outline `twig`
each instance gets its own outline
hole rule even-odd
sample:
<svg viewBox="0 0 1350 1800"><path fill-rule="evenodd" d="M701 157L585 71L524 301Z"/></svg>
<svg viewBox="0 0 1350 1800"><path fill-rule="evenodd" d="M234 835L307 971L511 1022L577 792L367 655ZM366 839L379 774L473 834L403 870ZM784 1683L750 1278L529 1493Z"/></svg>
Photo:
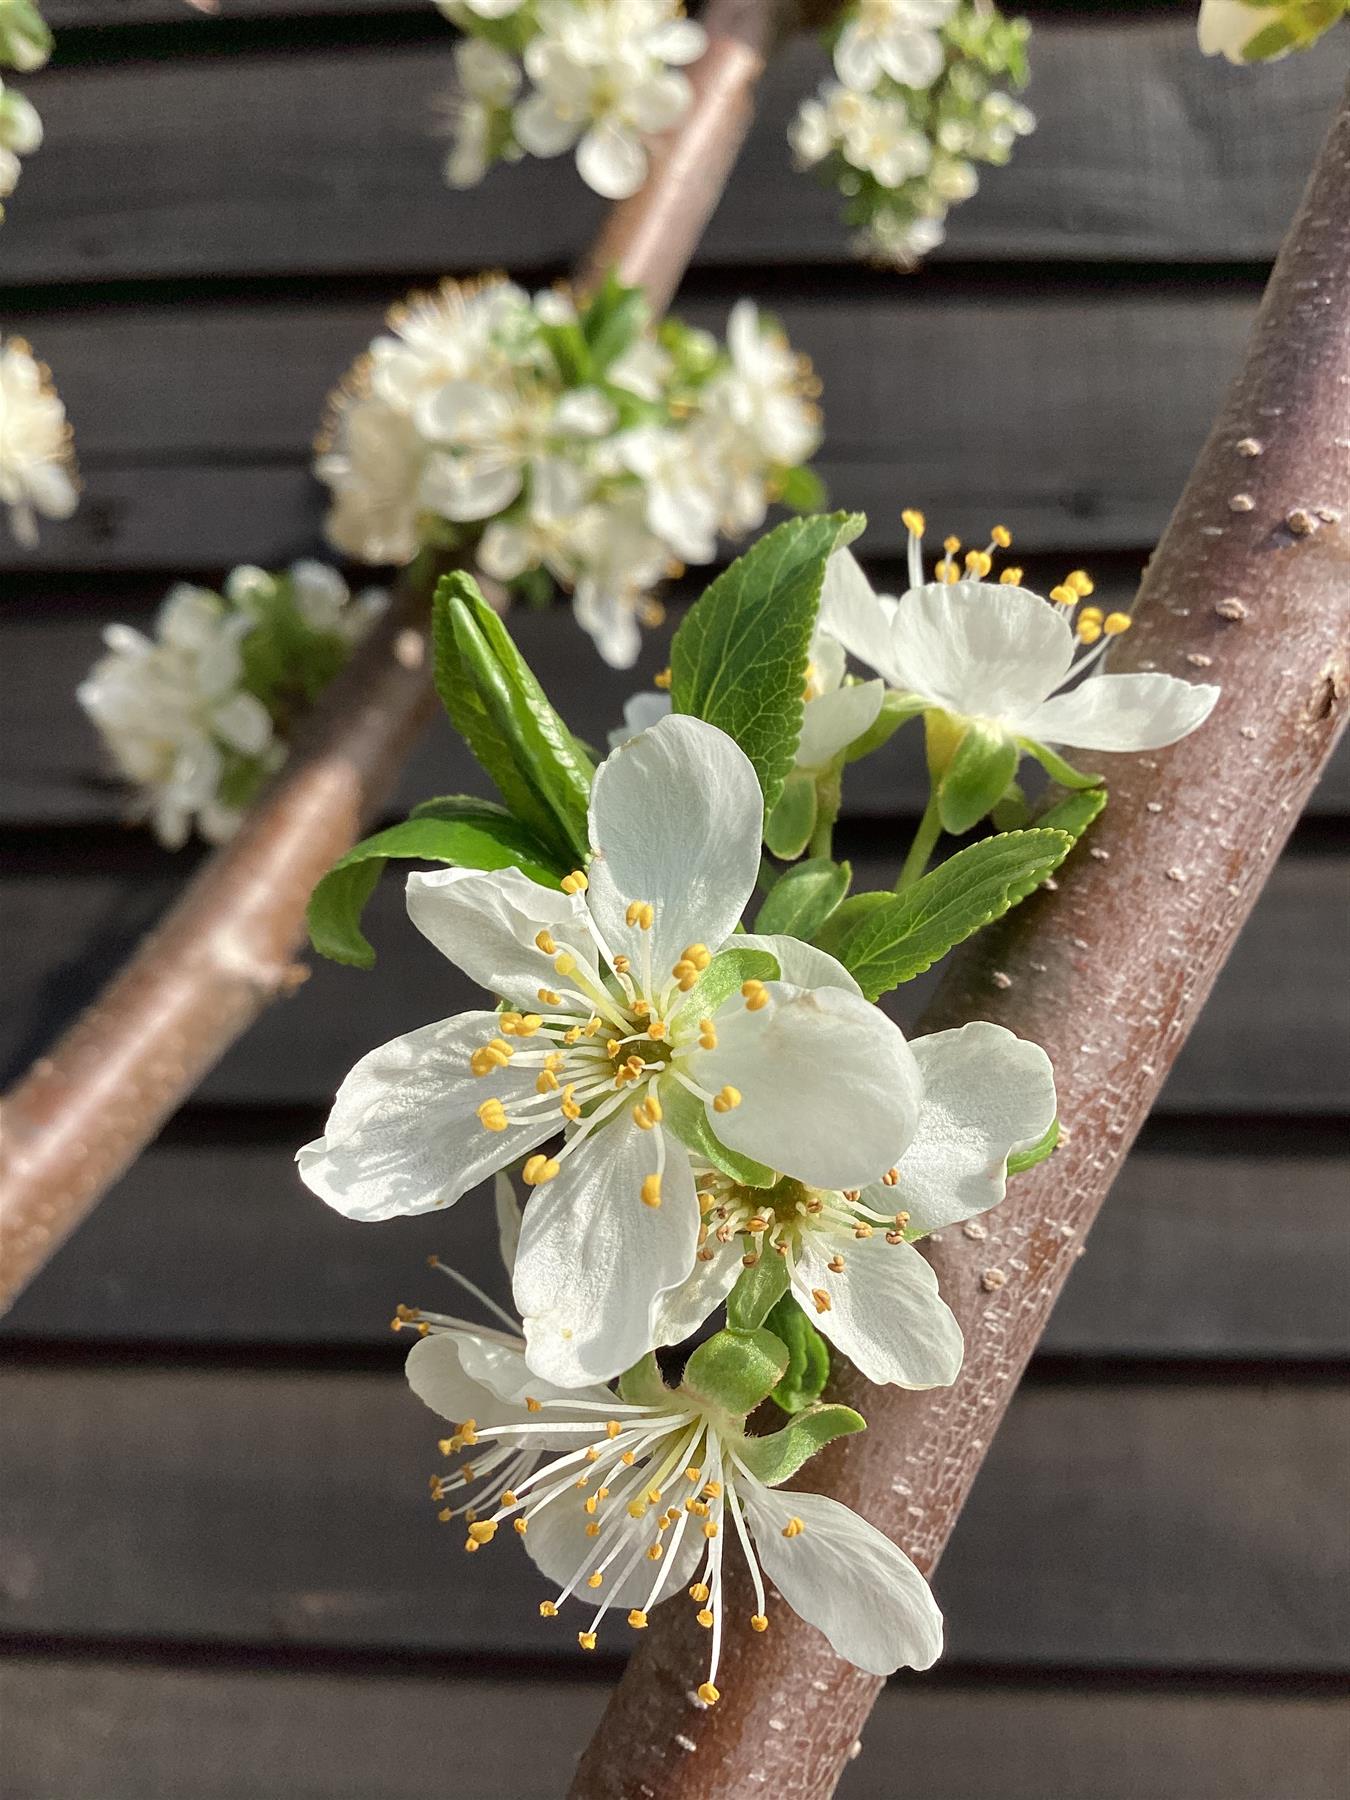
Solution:
<svg viewBox="0 0 1350 1800"><path fill-rule="evenodd" d="M403 580L392 614L322 701L286 766L236 839L211 857L166 917L93 1005L3 1101L4 1161L0 1174L0 1309L14 1298L153 1136L161 1124L271 1000L290 991L306 973L296 962L308 897L319 876L355 841L385 798L435 703L428 672L427 613L431 579L424 570ZM692 73L695 99L681 124L655 144L649 178L637 196L613 208L577 276L583 288L615 265L625 280L646 287L655 315L665 312L731 170L752 116L754 87L786 16L779 0L713 0L704 18L710 44Z"/></svg>
<svg viewBox="0 0 1350 1800"><path fill-rule="evenodd" d="M959 953L923 1023L930 1030L987 1017L1045 1045L1056 1064L1066 1142L974 1230L950 1229L932 1241L931 1260L968 1337L966 1366L955 1388L923 1395L869 1388L851 1368L839 1372L835 1397L860 1406L870 1430L833 1447L803 1472L802 1485L835 1494L886 1530L928 1570L938 1561L995 1430L1093 1219L1346 720L1350 675L1350 103L1348 92L1277 264L1240 374L1142 584L1138 628L1122 641L1113 668L1155 668L1220 681L1225 692L1208 725L1167 754L1099 759L1110 779L1111 805L1057 882ZM654 1614L575 1780L573 1800L821 1800L832 1793L881 1684L836 1659L821 1636L776 1604L766 1635L746 1629L747 1603L723 1653L720 1704L708 1711L691 1696L707 1647L687 1608L672 1604ZM901 1766L887 1792L908 1794Z"/></svg>

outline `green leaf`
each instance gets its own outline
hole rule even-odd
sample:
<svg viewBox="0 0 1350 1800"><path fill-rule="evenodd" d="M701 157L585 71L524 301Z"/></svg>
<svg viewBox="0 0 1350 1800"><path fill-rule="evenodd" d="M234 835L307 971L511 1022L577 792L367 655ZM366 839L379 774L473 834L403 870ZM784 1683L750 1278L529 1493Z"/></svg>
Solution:
<svg viewBox="0 0 1350 1800"><path fill-rule="evenodd" d="M719 952L713 959L684 1003L697 1017L712 1017L725 1002L748 980L769 981L778 979L781 971L777 960L770 952L752 948L738 949L733 947Z"/></svg>
<svg viewBox="0 0 1350 1800"><path fill-rule="evenodd" d="M866 1430L866 1422L860 1414L845 1405L809 1405L778 1431L761 1437L748 1437L740 1448L739 1454L753 1476L768 1486L778 1485L787 1480L811 1457L836 1438Z"/></svg>
<svg viewBox="0 0 1350 1800"><path fill-rule="evenodd" d="M649 311L644 289L624 285L614 268L610 270L581 317L581 329L590 350L593 368L598 375L603 375L613 363L628 350L647 322Z"/></svg>
<svg viewBox="0 0 1350 1800"><path fill-rule="evenodd" d="M781 1341L767 1330L721 1330L693 1351L686 1365L682 1385L699 1403L711 1405L738 1419L747 1415L773 1391L789 1366L789 1353Z"/></svg>
<svg viewBox="0 0 1350 1800"><path fill-rule="evenodd" d="M763 1325L766 1316L787 1288L789 1279L785 1259L774 1253L760 1255L753 1265L743 1269L727 1300L727 1320L729 1325L739 1329L753 1329Z"/></svg>
<svg viewBox="0 0 1350 1800"><path fill-rule="evenodd" d="M799 465L783 471L778 481L778 499L780 504L794 512L803 514L821 511L827 503L827 492L823 481L815 470L805 465Z"/></svg>
<svg viewBox="0 0 1350 1800"><path fill-rule="evenodd" d="M1107 804L1107 790L1103 787L1093 787L1074 792L1050 807L1035 820L1036 827L1063 830L1077 840L1102 812Z"/></svg>
<svg viewBox="0 0 1350 1800"><path fill-rule="evenodd" d="M802 723L804 674L818 610L826 563L835 549L855 537L866 522L858 515L837 513L790 520L769 533L713 581L682 622L671 647L673 710L700 717L731 735L755 765L768 810L773 807L794 763Z"/></svg>
<svg viewBox="0 0 1350 1800"><path fill-rule="evenodd" d="M368 969L375 962L374 950L359 928L363 910L389 858L400 857L486 870L514 867L542 885L557 888L560 870L549 852L505 810L486 801L456 796L427 802L413 818L379 832L355 846L319 881L310 899L307 917L312 946L330 959Z"/></svg>
<svg viewBox="0 0 1350 1800"><path fill-rule="evenodd" d="M1060 1121L1056 1118L1039 1141L1028 1149L1010 1155L1007 1164L1007 1175L1012 1176L1024 1173L1049 1157L1056 1147L1060 1136Z"/></svg>
<svg viewBox="0 0 1350 1800"><path fill-rule="evenodd" d="M1000 730L977 720L970 720L937 786L938 813L943 829L954 836L964 834L989 813L1000 800L1016 773L1019 756L1017 745Z"/></svg>
<svg viewBox="0 0 1350 1800"><path fill-rule="evenodd" d="M987 838L964 849L897 896L863 894L845 902L827 922L815 941L851 971L867 998L872 1001L925 971L951 948L1025 898L1063 861L1074 841L1066 832L1039 828Z"/></svg>
<svg viewBox="0 0 1350 1800"><path fill-rule="evenodd" d="M726 1147L716 1138L703 1102L672 1077L661 1082L660 1098L667 1127L686 1147L708 1164L745 1187L766 1188L774 1185L779 1177L773 1169Z"/></svg>
<svg viewBox="0 0 1350 1800"><path fill-rule="evenodd" d="M664 1407L670 1403L672 1392L666 1385L654 1352L649 1352L619 1377L618 1388L620 1396L627 1404L654 1407Z"/></svg>
<svg viewBox="0 0 1350 1800"><path fill-rule="evenodd" d="M793 773L787 780L775 804L766 814L764 836L765 844L773 854L786 861L793 861L805 851L814 831L818 814L819 796L816 782L811 775Z"/></svg>
<svg viewBox="0 0 1350 1800"><path fill-rule="evenodd" d="M872 726L849 746L846 753L846 763L853 763L882 747L901 726L924 712L926 703L921 697L888 689L884 695L880 711Z"/></svg>
<svg viewBox="0 0 1350 1800"><path fill-rule="evenodd" d="M818 1399L828 1379L830 1366L828 1346L791 1293L785 1293L766 1317L765 1327L787 1347L788 1366L771 1396L783 1411L796 1414L813 1405Z"/></svg>
<svg viewBox="0 0 1350 1800"><path fill-rule="evenodd" d="M1081 790L1103 786L1103 778L1096 774L1085 774L1078 771L1048 746L1027 738L1017 740L1019 747L1039 762L1053 780L1072 790Z"/></svg>
<svg viewBox="0 0 1350 1800"><path fill-rule="evenodd" d="M805 941L811 939L844 899L851 881L851 866L847 863L837 863L827 857L809 859L787 871L772 888L757 917L755 928L758 934L791 935Z"/></svg>

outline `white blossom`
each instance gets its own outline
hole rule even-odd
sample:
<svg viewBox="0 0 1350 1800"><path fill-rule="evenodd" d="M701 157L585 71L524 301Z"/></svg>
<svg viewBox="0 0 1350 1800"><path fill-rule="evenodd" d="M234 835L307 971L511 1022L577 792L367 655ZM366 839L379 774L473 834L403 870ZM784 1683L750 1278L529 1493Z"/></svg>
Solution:
<svg viewBox="0 0 1350 1800"><path fill-rule="evenodd" d="M709 1636L709 1664L697 1696L707 1706L720 1699L716 1683L727 1616L723 1580L728 1553L741 1556L749 1572L756 1634L769 1629L767 1581L799 1616L820 1630L838 1655L875 1675L931 1666L942 1650L942 1616L915 1565L880 1531L835 1499L777 1485L801 1459L768 1469L760 1457L771 1439L754 1438L698 1394L648 1381L640 1400L624 1400L600 1385L568 1390L541 1381L518 1340L443 1315L405 1312L400 1319L425 1332L408 1357L407 1377L417 1397L455 1429L440 1445L449 1462L432 1486L442 1521L465 1520L467 1551L485 1549L508 1522L557 1593L539 1609L549 1619L573 1597L594 1607L577 1640L584 1650L595 1650L601 1624L617 1608L640 1631L655 1607L685 1587Z"/></svg>
<svg viewBox="0 0 1350 1800"><path fill-rule="evenodd" d="M465 190L483 179L494 155L494 132L499 132L520 89L522 77L518 63L505 52L480 39L466 38L455 46L455 64L461 92L453 107L454 145L445 163L445 178L449 186Z"/></svg>
<svg viewBox="0 0 1350 1800"><path fill-rule="evenodd" d="M1247 46L1274 21L1278 21L1283 8L1282 0L1268 0L1264 5L1258 0L1201 0L1197 24L1198 45L1205 55L1221 55L1234 65L1247 63ZM1264 60L1277 60L1295 47L1293 40Z"/></svg>
<svg viewBox="0 0 1350 1800"><path fill-rule="evenodd" d="M406 414L368 391L358 382L334 395L328 422L318 444L314 471L329 487L334 498L324 526L329 540L337 550L368 563L409 563L420 548L421 484L429 449Z"/></svg>
<svg viewBox="0 0 1350 1800"><path fill-rule="evenodd" d="M71 432L63 405L51 381L50 371L35 359L26 342L16 336L0 342L0 503L8 509L10 530L18 543L31 549L38 542L37 515L58 521L69 517L77 507L78 491Z"/></svg>
<svg viewBox="0 0 1350 1800"><path fill-rule="evenodd" d="M669 718L612 754L597 773L591 801L589 877L570 877L562 894L538 886L513 869L488 873L450 869L408 878L411 919L448 958L508 1005L427 1025L367 1055L343 1082L323 1137L298 1153L303 1180L347 1217L375 1220L442 1207L523 1156L527 1184L548 1189L527 1204L513 1281L533 1371L566 1387L612 1377L651 1348L651 1311L660 1294L685 1282L695 1265L701 1224L687 1135L711 1132L724 1149L825 1188L866 1185L891 1168L913 1134L921 1083L905 1038L829 958L830 983L755 978L710 993L703 981L720 950L753 948L735 930L757 878L763 812L758 780L742 750L712 726L684 716ZM539 1149L563 1131L556 1153Z"/></svg>
<svg viewBox="0 0 1350 1800"><path fill-rule="evenodd" d="M53 46L51 33L32 0L0 0L0 63L27 73L41 68L49 59Z"/></svg>
<svg viewBox="0 0 1350 1800"><path fill-rule="evenodd" d="M857 0L834 48L834 66L843 85L864 93L874 88L883 76L910 88L923 89L931 86L943 68L944 52L938 30L954 12L958 0Z"/></svg>

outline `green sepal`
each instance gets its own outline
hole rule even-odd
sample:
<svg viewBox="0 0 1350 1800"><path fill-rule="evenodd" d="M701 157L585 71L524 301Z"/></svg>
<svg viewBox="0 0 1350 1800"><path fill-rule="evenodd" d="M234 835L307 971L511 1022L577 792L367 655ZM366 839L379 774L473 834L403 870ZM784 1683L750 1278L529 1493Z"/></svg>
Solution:
<svg viewBox="0 0 1350 1800"><path fill-rule="evenodd" d="M838 864L826 856L802 862L785 872L770 891L756 919L755 929L758 934L791 935L806 942L817 932L846 896L851 880L851 866L846 862Z"/></svg>
<svg viewBox="0 0 1350 1800"><path fill-rule="evenodd" d="M884 695L881 708L874 723L847 748L845 759L847 763L853 763L883 746L901 726L924 712L927 703L922 697L888 689Z"/></svg>
<svg viewBox="0 0 1350 1800"><path fill-rule="evenodd" d="M712 582L684 619L671 644L673 711L699 717L721 728L737 742L757 770L767 812L772 809L793 767L801 731L804 677L827 561L835 549L858 535L866 521L858 514L833 513L789 520L764 536Z"/></svg>
<svg viewBox="0 0 1350 1800"><path fill-rule="evenodd" d="M865 893L845 901L827 921L815 942L845 966L871 1001L929 969L947 951L1027 897L1063 860L1075 842L1067 832L1037 828L983 839L952 856L899 895Z"/></svg>
<svg viewBox="0 0 1350 1800"><path fill-rule="evenodd" d="M1025 1150L1011 1154L1007 1162L1007 1173L1010 1177L1024 1173L1049 1157L1057 1146L1060 1136L1060 1123L1057 1116L1036 1144Z"/></svg>
<svg viewBox="0 0 1350 1800"><path fill-rule="evenodd" d="M615 269L611 268L580 317L580 328L589 349L592 368L597 375L603 375L613 363L629 349L648 321L649 309L644 289L624 284Z"/></svg>
<svg viewBox="0 0 1350 1800"><path fill-rule="evenodd" d="M1030 809L1025 794L1019 783L1012 781L990 813L991 822L997 832L1002 833L1025 828L1031 821Z"/></svg>
<svg viewBox="0 0 1350 1800"><path fill-rule="evenodd" d="M666 1384L654 1353L649 1351L636 1363L620 1375L618 1385L619 1396L626 1404L653 1407L664 1407L669 1404L672 1391Z"/></svg>
<svg viewBox="0 0 1350 1800"><path fill-rule="evenodd" d="M1037 828L1051 828L1065 831L1076 841L1105 809L1108 797L1106 787L1090 787L1070 794L1053 805L1037 817L1034 823Z"/></svg>
<svg viewBox="0 0 1350 1800"><path fill-rule="evenodd" d="M796 1415L817 1402L829 1377L830 1359L827 1344L803 1311L795 1296L789 1292L779 1299L766 1317L765 1328L786 1346L788 1362L782 1377L773 1390L772 1397L781 1410Z"/></svg>
<svg viewBox="0 0 1350 1800"><path fill-rule="evenodd" d="M682 1010L687 1008L690 1016L711 1017L749 980L768 981L780 979L780 965L771 952L759 949L730 947L715 955L695 986L682 1001Z"/></svg>
<svg viewBox="0 0 1350 1800"><path fill-rule="evenodd" d="M835 1404L809 1406L797 1413L790 1422L775 1432L761 1437L748 1437L739 1448L739 1455L754 1477L767 1486L776 1486L789 1479L818 1451L837 1438L866 1430L866 1420L851 1407Z"/></svg>
<svg viewBox="0 0 1350 1800"><path fill-rule="evenodd" d="M685 1367L682 1386L700 1404L713 1407L733 1418L744 1418L774 1391L789 1366L789 1351L768 1329L741 1330L729 1328L716 1333L693 1351Z"/></svg>
<svg viewBox="0 0 1350 1800"><path fill-rule="evenodd" d="M743 1269L727 1300L727 1321L729 1326L745 1330L761 1327L770 1311L787 1289L789 1279L785 1259L774 1253L760 1255L754 1265Z"/></svg>
<svg viewBox="0 0 1350 1800"><path fill-rule="evenodd" d="M691 1151L712 1167L744 1186L758 1188L772 1187L779 1178L774 1170L723 1145L716 1136L708 1119L705 1103L671 1076L661 1082L660 1097L666 1127Z"/></svg>
<svg viewBox="0 0 1350 1800"><path fill-rule="evenodd" d="M1020 748L1035 759L1052 779L1065 787L1076 791L1104 786L1102 775L1081 773L1048 746L1028 738L1019 738L1017 742Z"/></svg>
<svg viewBox="0 0 1350 1800"><path fill-rule="evenodd" d="M807 847L814 831L818 812L818 792L814 778L807 774L793 774L787 780L773 807L765 815L764 840L771 853L785 861L792 861L801 856Z"/></svg>
<svg viewBox="0 0 1350 1800"><path fill-rule="evenodd" d="M544 887L557 889L563 869L550 851L502 807L473 797L451 796L425 802L408 820L382 830L355 846L326 873L314 889L306 912L310 938L315 950L335 961L367 969L375 963L375 951L360 929L362 913L389 859L395 857L483 870L514 867Z"/></svg>
<svg viewBox="0 0 1350 1800"><path fill-rule="evenodd" d="M1016 743L998 729L978 720L970 720L935 790L942 829L952 835L961 835L970 830L996 806L1016 774L1019 755Z"/></svg>

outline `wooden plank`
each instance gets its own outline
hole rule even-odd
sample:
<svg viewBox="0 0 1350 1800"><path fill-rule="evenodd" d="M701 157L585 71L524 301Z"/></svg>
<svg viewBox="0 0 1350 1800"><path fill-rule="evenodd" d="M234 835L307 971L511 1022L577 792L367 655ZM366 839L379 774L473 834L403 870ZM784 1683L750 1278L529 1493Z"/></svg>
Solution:
<svg viewBox="0 0 1350 1800"><path fill-rule="evenodd" d="M436 1464L435 1421L405 1389L401 1375L103 1367L15 1367L1 1376L5 1588L0 1594L0 1628L24 1637L535 1654L576 1654L568 1626L541 1630L536 1604L548 1591L512 1538L489 1557L463 1558L455 1529L437 1526L425 1479ZM1346 1668L1342 1453L1350 1453L1344 1398L1321 1384L1031 1387L1018 1394L936 1586L949 1618L949 1664L1320 1673ZM616 1628L604 1642L621 1649L628 1633Z"/></svg>
<svg viewBox="0 0 1350 1800"><path fill-rule="evenodd" d="M468 1197L452 1216L422 1216L382 1230L360 1230L304 1191L291 1166L295 1148L322 1127L320 1112L271 1116L264 1128L232 1113L182 1116L166 1141L152 1147L0 1323L0 1342L371 1347L384 1345L393 1304L426 1293L425 1259L436 1252L505 1304L510 1300L487 1191ZM1045 1336L1043 1350L1053 1357L1286 1360L1350 1358L1350 1325L1343 1298L1350 1289L1350 1240L1342 1228L1350 1166L1345 1134L1285 1132L1291 1147L1273 1152L1266 1131L1225 1127L1153 1133L1129 1160Z"/></svg>
<svg viewBox="0 0 1350 1800"><path fill-rule="evenodd" d="M174 36L181 59L53 67L27 82L47 129L42 157L33 159L7 222L6 279L17 284L175 276L355 274L399 269L422 276L507 263L517 269L566 266L592 234L602 203L582 186L567 158L498 170L482 191L453 194L440 181L453 36L428 17L425 43L286 45L283 54L200 30ZM1196 52L1192 19L1181 9L1161 19L1047 20L1036 32L1029 102L1042 123L1006 169L981 171L981 193L954 213L945 257L956 260L1262 261L1274 256L1340 88L1334 52L1259 68L1239 82ZM823 52L801 41L773 66L750 143L699 254L705 267L845 262L849 240L833 193L793 171L783 132L797 104L825 71ZM109 180L108 144L117 144L116 180Z"/></svg>
<svg viewBox="0 0 1350 1800"><path fill-rule="evenodd" d="M73 692L99 654L101 625L111 617L148 630L153 613L140 592L132 603L117 589L105 598L53 593L36 616L26 607L0 613L0 665L23 673L8 691L5 722L6 766L0 773L0 826L107 825L124 817L125 791L105 778L98 737L73 702ZM539 611L518 607L509 620L511 631L581 735L599 745L622 717L623 702L669 660L669 642L684 607L674 606L663 626L647 635L641 659L632 672L607 669L562 607ZM844 798L847 819L872 819L917 816L926 798L920 728L916 726L895 736L874 758L852 770ZM483 790L484 779L458 736L438 717L405 769L389 815L398 816L432 793ZM1350 814L1350 740L1345 740L1310 802L1309 813L1321 816ZM1098 595L1106 607L1130 605L1135 585L1132 572L1111 571L1098 579ZM894 565L873 566L872 578L885 591L900 591L905 577ZM1065 565L1046 564L1030 581L1050 585ZM156 601L164 594L163 584L149 584Z"/></svg>
<svg viewBox="0 0 1350 1800"><path fill-rule="evenodd" d="M458 1670L341 1673L18 1657L0 1666L0 1690L9 1723L6 1754L8 1800L47 1800L95 1793L104 1800L416 1800L468 1779L474 1800L553 1800L607 1699L602 1683L554 1676L514 1682L470 1677ZM993 1688L905 1678L883 1694L838 1791L841 1800L893 1800L895 1768L904 1767L906 1787L930 1800L967 1800L990 1793L994 1767L999 1800L1045 1800L1047 1779L1068 1800L1340 1800L1347 1730L1345 1713L1332 1698L1031 1687L1007 1682Z"/></svg>
<svg viewBox="0 0 1350 1800"><path fill-rule="evenodd" d="M1345 1108L1350 1037L1344 1028L1350 946L1343 925L1346 864L1337 857L1295 854L1279 866L1165 1091L1164 1111L1315 1115L1339 1114ZM380 1042L481 1001L481 997L403 918L401 883L382 882L370 909L369 933L381 956L376 974L363 974L324 961L294 997L272 1008L204 1082L199 1095L210 1102L317 1105L326 1101L354 1061ZM11 1075L28 1063L98 987L167 903L188 865L153 856L137 840L120 877L111 866L73 880L66 857L60 870L14 874L0 886L4 941L11 946L7 1013L0 1021L0 1067ZM898 992L895 1009L902 1023L914 1021L935 978L931 973ZM887 882L895 865L854 857L859 888ZM99 862L109 866L113 851L103 843Z"/></svg>
<svg viewBox="0 0 1350 1800"><path fill-rule="evenodd" d="M835 502L870 513L869 553L881 557L903 548L900 505L920 501L937 527L982 543L993 519L1008 523L1020 550L1135 551L1157 540L1244 343L1257 295L1251 286L1022 292L999 283L981 290L863 285L855 297L782 297L774 303L794 343L813 357L824 384L827 441L819 465ZM21 323L55 369L77 434L86 484L85 502L70 524L45 529L37 551L0 547L0 568L183 569L247 560L270 564L310 550L320 541L321 491L308 472L309 441L332 381L379 325L380 306L284 302L49 313ZM728 304L720 298L685 308L691 320L721 328Z"/></svg>

